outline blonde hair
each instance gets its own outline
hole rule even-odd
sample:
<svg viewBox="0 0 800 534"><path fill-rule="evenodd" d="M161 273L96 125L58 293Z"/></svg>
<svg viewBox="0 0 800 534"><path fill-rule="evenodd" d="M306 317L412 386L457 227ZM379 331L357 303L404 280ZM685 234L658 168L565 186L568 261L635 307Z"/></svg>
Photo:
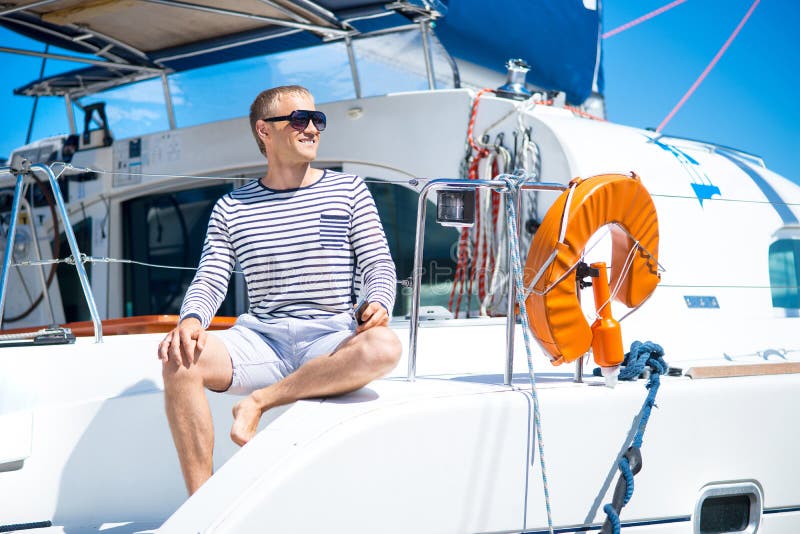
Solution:
<svg viewBox="0 0 800 534"><path fill-rule="evenodd" d="M274 109L281 96L286 95L293 95L313 97L307 88L297 85L289 85L276 87L260 92L251 105L249 117L252 132L261 153L266 155L265 148L258 134L256 127L256 121L270 116L274 113Z"/></svg>

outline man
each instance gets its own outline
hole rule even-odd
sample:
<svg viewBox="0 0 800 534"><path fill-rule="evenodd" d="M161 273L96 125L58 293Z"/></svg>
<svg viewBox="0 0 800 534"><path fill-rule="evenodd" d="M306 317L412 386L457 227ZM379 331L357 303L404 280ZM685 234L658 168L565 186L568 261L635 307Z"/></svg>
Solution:
<svg viewBox="0 0 800 534"><path fill-rule="evenodd" d="M212 211L198 272L185 296L178 325L159 344L159 357L163 363L166 411L188 492L191 496L212 474L213 426L204 388L248 395L233 408L232 440L242 446L255 435L260 416L270 408L306 398L335 395L353 391L386 374L397 364L402 348L395 334L387 327L395 295L395 270L375 205L363 181L356 176L311 168L327 118L315 109L313 97L304 87L284 86L261 92L250 107L250 122L256 142L269 163L265 176L221 197ZM241 264L248 287L249 309L230 329L209 334L205 330L222 301L236 260ZM359 274L365 303L356 327L353 306L354 283Z"/></svg>

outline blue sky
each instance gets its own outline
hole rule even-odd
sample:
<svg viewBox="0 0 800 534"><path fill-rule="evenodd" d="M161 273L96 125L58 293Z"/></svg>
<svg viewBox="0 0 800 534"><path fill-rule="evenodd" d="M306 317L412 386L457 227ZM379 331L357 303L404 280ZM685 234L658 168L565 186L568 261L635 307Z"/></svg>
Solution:
<svg viewBox="0 0 800 534"><path fill-rule="evenodd" d="M800 83L799 36L800 4L792 0L762 0L732 45L699 88L665 128L663 132L725 144L762 156L770 168L800 184L800 111L795 94ZM605 95L609 120L635 126L655 128L667 115L721 47L754 0L688 0L667 12L604 41ZM308 79L300 81L316 92L325 91L328 100L353 97L343 46L334 44L312 54L301 52L284 54L278 62L269 63L261 57L239 62L226 67L185 72L171 78L179 127L242 114L252 97L254 71L260 87L269 85L302 54L303 63L312 62ZM24 143L33 102L32 98L12 96L12 90L38 77L41 59L0 54L0 108L4 117L0 141L0 157L8 155L13 148ZM167 128L159 82L148 82L101 95L115 109L111 118L119 135L148 132ZM668 0L604 0L604 29L609 30L665 5ZM41 98L32 139L66 132L67 126L62 99ZM41 51L44 46L0 28L0 45ZM46 75L76 67L73 63L47 61ZM395 77L410 89L423 88L424 80ZM339 80L320 75L313 68L324 68ZM373 63L359 59L362 69L380 68Z"/></svg>
<svg viewBox="0 0 800 534"><path fill-rule="evenodd" d="M800 3L795 0L762 0L725 54L692 96L664 129L665 133L706 140L741 149L763 157L768 167L800 184L800 108L796 94L800 85L800 34ZM648 21L604 40L604 59L607 112L610 120L639 127L657 127L705 68L752 5L753 0L688 0L682 4ZM604 5L604 24L607 31L667 4L667 0L605 0Z"/></svg>

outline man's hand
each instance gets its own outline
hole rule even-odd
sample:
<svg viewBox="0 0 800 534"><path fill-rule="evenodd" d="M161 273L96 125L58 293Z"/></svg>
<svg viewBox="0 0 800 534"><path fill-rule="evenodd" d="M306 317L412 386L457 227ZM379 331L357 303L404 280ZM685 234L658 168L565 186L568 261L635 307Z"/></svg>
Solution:
<svg viewBox="0 0 800 534"><path fill-rule="evenodd" d="M207 334L200 321L194 317L188 317L179 323L176 328L167 334L164 339L159 345L158 358L166 363L171 360L179 365L184 365L188 368L195 361L205 347Z"/></svg>
<svg viewBox="0 0 800 534"><path fill-rule="evenodd" d="M376 302L370 302L361 315L361 324L358 325L356 329L356 333L360 333L376 326L387 326L389 322L389 315L386 309L380 304Z"/></svg>

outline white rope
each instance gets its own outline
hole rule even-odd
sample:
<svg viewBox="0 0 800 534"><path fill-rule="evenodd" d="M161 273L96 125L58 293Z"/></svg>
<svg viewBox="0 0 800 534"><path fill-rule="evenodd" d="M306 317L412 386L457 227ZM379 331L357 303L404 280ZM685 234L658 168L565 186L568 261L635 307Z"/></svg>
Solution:
<svg viewBox="0 0 800 534"><path fill-rule="evenodd" d="M563 243L565 236L569 217L569 213L572 199L574 192L577 187L577 183L572 183L569 188L568 193L563 212L561 226L558 243Z"/></svg>
<svg viewBox="0 0 800 534"><path fill-rule="evenodd" d="M92 257L82 253L80 259L81 263L114 263L131 264L154 268L197 271L200 267L188 267L157 264L150 263L127 259L120 259L105 257ZM59 259L41 260L37 261L29 260L12 264L12 266L17 267L39 266L57 264L62 264L76 265L73 255L65 258ZM243 271L233 269L232 273L237 274L243 274Z"/></svg>
<svg viewBox="0 0 800 534"><path fill-rule="evenodd" d="M39 336L47 333L47 329L41 329L35 332L28 332L12 334L4 334L0 335L0 341L22 340L25 339L33 339Z"/></svg>

